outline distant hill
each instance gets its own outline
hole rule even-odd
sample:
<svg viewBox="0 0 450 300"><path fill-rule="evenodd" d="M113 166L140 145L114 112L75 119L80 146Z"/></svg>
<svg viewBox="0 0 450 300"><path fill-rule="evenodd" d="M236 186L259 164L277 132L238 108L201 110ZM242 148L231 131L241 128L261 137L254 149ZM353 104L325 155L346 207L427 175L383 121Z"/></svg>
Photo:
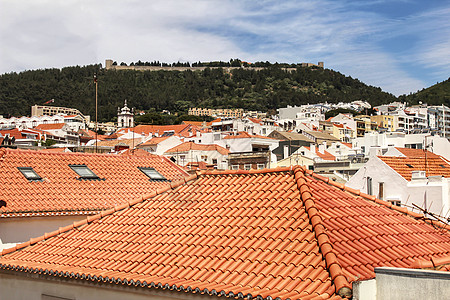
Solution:
<svg viewBox="0 0 450 300"><path fill-rule="evenodd" d="M411 94L407 96L400 96L399 99L403 101L405 100L411 104L418 104L419 102L426 103L429 105L438 105L445 104L446 106L450 106L450 78L445 81L436 84L430 87L417 92L418 93Z"/></svg>
<svg viewBox="0 0 450 300"><path fill-rule="evenodd" d="M33 104L42 104L51 99L56 99L51 105L77 108L86 115L95 116L95 88L92 75L97 74L98 82L99 121L111 121L117 116L117 107L122 107L126 98L130 107L134 107L138 110L167 110L173 113L186 113L189 107L240 108L250 110L267 111L290 105L300 105L310 103L327 102L331 103L364 100L374 105L395 101L398 99L394 95L384 92L380 88L366 85L358 80L332 70L315 67L298 67L287 70L279 64L267 64L261 70L249 67L234 69L228 72L221 68L208 68L198 71L162 71L106 70L100 65L79 66L60 69L47 69L4 74L0 76L0 114L6 116L16 116L29 115Z"/></svg>

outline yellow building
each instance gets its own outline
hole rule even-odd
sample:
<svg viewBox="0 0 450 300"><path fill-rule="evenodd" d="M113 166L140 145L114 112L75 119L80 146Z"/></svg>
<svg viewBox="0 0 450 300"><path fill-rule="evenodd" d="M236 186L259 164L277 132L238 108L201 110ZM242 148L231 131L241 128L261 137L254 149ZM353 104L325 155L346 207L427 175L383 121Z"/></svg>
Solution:
<svg viewBox="0 0 450 300"><path fill-rule="evenodd" d="M370 116L366 115L358 115L360 116L355 116L356 126L357 131L356 133L357 137L362 137L367 132L377 131L378 127L377 123L372 121Z"/></svg>
<svg viewBox="0 0 450 300"><path fill-rule="evenodd" d="M344 124L333 124L332 128L332 132L331 135L332 135L340 140L340 141L350 143L353 138L356 138L356 134L355 130L352 129Z"/></svg>
<svg viewBox="0 0 450 300"><path fill-rule="evenodd" d="M377 116L372 116L370 117L371 121L377 124L378 128L385 128L387 131L392 132L396 131L398 127L398 116L388 115L375 115Z"/></svg>

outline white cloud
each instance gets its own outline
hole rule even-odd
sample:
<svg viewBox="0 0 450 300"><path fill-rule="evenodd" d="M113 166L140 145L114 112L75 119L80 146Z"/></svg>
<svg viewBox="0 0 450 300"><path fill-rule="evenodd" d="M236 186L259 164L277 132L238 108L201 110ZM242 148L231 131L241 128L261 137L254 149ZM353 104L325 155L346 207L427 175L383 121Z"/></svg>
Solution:
<svg viewBox="0 0 450 300"><path fill-rule="evenodd" d="M369 84L378 86L397 95L422 88L426 80L410 73L405 67L409 61L437 70L433 73L440 77L449 70L448 52L450 31L448 21L449 9L437 10L398 20L390 20L376 13L353 9L359 5L372 5L374 1L349 2L320 0L316 1L206 1L187 1L165 0L141 1L100 1L72 0L60 2L52 1L24 1L0 0L0 73L30 69L101 63L108 58L121 62L161 60L168 62L176 61L223 60L238 58L249 61L315 62L325 60L326 65ZM405 49L400 55L383 49L381 45L386 38L394 38L406 34L413 34L418 37L414 49Z"/></svg>

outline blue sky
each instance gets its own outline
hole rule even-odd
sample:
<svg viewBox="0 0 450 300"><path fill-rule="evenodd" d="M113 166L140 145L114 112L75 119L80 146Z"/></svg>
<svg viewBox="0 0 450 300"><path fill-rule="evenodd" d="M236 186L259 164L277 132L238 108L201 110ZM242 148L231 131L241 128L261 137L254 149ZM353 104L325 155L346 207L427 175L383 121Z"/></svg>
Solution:
<svg viewBox="0 0 450 300"><path fill-rule="evenodd" d="M325 67L330 68L396 95L408 94L447 79L450 75L450 2L445 0L339 0L253 1L222 0L194 1L155 0L150 1L104 0L93 1L77 0L56 1L48 0L0 0L0 73L17 72L25 70L102 63L109 58L119 62L146 61L189 61L228 60L235 57L246 61L297 62L325 62Z"/></svg>

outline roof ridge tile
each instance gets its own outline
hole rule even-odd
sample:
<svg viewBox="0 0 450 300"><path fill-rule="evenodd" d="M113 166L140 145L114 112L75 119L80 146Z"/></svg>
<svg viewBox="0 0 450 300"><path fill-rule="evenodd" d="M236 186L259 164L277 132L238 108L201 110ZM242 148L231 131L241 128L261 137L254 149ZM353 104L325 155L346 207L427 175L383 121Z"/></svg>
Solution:
<svg viewBox="0 0 450 300"><path fill-rule="evenodd" d="M335 286L336 293L343 297L351 297L352 293L351 286L344 275L342 267L339 262L335 253L329 237L323 224L322 219L317 208L315 206L311 191L307 183L304 174L307 168L295 166L294 169L294 178L300 192L300 197L302 200L317 239L318 244L326 263L331 278Z"/></svg>

